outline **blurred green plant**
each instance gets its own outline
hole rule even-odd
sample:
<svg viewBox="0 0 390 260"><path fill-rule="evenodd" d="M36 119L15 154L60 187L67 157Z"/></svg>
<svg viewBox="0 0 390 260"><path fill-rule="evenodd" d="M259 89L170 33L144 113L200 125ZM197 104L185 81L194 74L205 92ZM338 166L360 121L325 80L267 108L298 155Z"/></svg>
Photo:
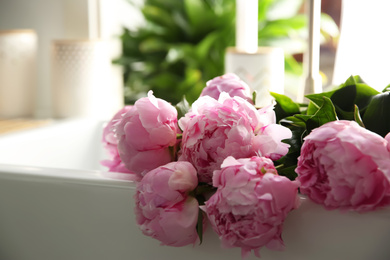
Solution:
<svg viewBox="0 0 390 260"><path fill-rule="evenodd" d="M208 80L224 73L224 57L226 48L235 44L235 0L146 0L140 8L145 19L144 25L134 30L125 29L121 37L123 48L122 56L113 62L124 66L125 92L125 104L133 103L151 89L157 97L162 98L174 104L179 102L184 95L191 104L196 99ZM305 15L299 13L302 6L303 0L260 0L259 5L259 45L266 46L279 46L285 50L285 68L287 74L298 75L302 73L302 65L294 59L293 54L302 53L305 47L307 34L306 32L307 20ZM338 36L338 28L330 17L323 13L323 38L328 40Z"/></svg>

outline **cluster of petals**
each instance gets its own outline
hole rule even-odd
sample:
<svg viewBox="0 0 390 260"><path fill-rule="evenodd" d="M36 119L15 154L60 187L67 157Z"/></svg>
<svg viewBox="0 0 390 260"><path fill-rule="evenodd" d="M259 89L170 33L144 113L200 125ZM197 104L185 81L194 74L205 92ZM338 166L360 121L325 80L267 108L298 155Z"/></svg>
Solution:
<svg viewBox="0 0 390 260"><path fill-rule="evenodd" d="M198 239L196 228L199 210L199 205L197 201L194 197L189 196L189 193L197 187L198 183L196 171L194 167L188 162L172 162L148 172L137 185L137 192L135 196L136 204L135 210L137 223L144 234L159 240L162 244L177 247L195 243Z"/></svg>
<svg viewBox="0 0 390 260"><path fill-rule="evenodd" d="M244 99L250 103L253 104L252 96L250 87L235 74L231 73L228 73L221 76L216 77L210 80L206 83L206 87L202 91L200 96L209 96L217 100L219 99L220 94L224 92L228 93L231 97L238 96Z"/></svg>
<svg viewBox="0 0 390 260"><path fill-rule="evenodd" d="M118 148L117 149L118 142L116 138L115 131L115 126L121 119L124 114L134 107L129 105L124 107L117 112L111 120L107 123L103 129L102 140L104 147L108 154L108 159L101 161L102 165L108 168L108 172L111 172L110 177L113 177L114 173L125 173L123 174L116 174L115 176L118 178L135 181L138 180L137 175L128 170L123 163L119 155Z"/></svg>
<svg viewBox="0 0 390 260"><path fill-rule="evenodd" d="M179 125L183 132L180 154L179 155L179 160L184 161L188 161L194 165L198 172L199 181L211 184L213 171L219 169L224 159L230 156L237 158L247 158L257 155L267 157L276 160L280 158L288 152L288 145L281 141L291 137L291 130L275 123L275 113L272 106L266 107L258 110L250 103L240 97L231 97L228 93L222 92L218 100L207 96L203 96L193 103L190 111L183 117L179 121Z"/></svg>
<svg viewBox="0 0 390 260"><path fill-rule="evenodd" d="M172 154L169 148L175 146L177 142L176 136L179 131L177 124L177 110L169 103L161 99L154 97L150 90L148 97L142 98L136 101L133 108L126 112L115 127L115 132L118 143L118 151L121 159L127 169L141 176L149 171L172 161Z"/></svg>
<svg viewBox="0 0 390 260"><path fill-rule="evenodd" d="M359 126L356 122L341 120L328 123L312 131L304 140L296 170L301 186L300 191L317 203L322 204L328 209L352 210L361 212L370 211L390 204L390 134L384 138Z"/></svg>
<svg viewBox="0 0 390 260"><path fill-rule="evenodd" d="M241 247L243 257L247 256L253 250L258 257L260 248L264 246L274 250L282 250L284 246L281 236L284 221L288 213L299 206L298 187L298 182L290 180L283 176L279 176L271 160L263 157L256 157L241 159L235 159L229 156L223 163L220 170L215 171L213 178L213 185L218 188L215 194L207 201L202 209L206 211L212 227L219 236L223 246L227 248L236 247Z"/></svg>

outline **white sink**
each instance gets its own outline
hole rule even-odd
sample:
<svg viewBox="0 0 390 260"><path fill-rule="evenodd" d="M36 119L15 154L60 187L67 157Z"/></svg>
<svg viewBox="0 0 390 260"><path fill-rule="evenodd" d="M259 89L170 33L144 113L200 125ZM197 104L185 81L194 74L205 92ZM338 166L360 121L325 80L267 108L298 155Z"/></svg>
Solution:
<svg viewBox="0 0 390 260"><path fill-rule="evenodd" d="M99 161L105 156L100 142L102 127L102 122L86 120L73 120L57 123L38 129L0 136L0 260L156 260L182 259L195 260L222 259L226 260L241 259L240 249L222 249L218 238L209 227L205 235L203 245L193 247L173 248L159 245L159 242L143 235L135 223L133 197L135 190L134 183L104 177ZM324 260L335 259L374 260L390 260L390 250L387 245L390 240L390 209L365 214L349 213L341 213L337 211L327 211L302 197L302 206L297 210L290 213L285 223L283 235L287 250L280 252L276 252L265 249L261 250L262 259L293 260ZM248 259L257 259L253 255Z"/></svg>

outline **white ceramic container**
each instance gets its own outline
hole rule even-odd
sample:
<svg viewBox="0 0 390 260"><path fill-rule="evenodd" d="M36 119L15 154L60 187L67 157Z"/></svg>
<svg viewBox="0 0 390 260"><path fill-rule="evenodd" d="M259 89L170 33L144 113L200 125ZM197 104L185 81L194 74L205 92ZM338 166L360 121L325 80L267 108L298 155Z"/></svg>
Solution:
<svg viewBox="0 0 390 260"><path fill-rule="evenodd" d="M110 56L110 51L108 42L100 40L56 40L52 42L51 57L52 66L51 71L52 89L52 98L53 116L57 118L82 117L88 117L98 119L108 119L123 106L123 87L114 79L115 77Z"/></svg>
<svg viewBox="0 0 390 260"><path fill-rule="evenodd" d="M270 47L258 47L256 52L252 53L243 52L236 48L232 47L227 49L225 57L225 73L235 73L254 90L257 92L256 99L256 106L263 107L272 104L273 98L269 92L275 92L280 94L284 94L284 52L282 48Z"/></svg>
<svg viewBox="0 0 390 260"><path fill-rule="evenodd" d="M36 69L37 36L36 32L32 30L8 30L4 31L0 31L0 117L12 118L17 117L28 117L33 115L35 105Z"/></svg>
<svg viewBox="0 0 390 260"><path fill-rule="evenodd" d="M160 260L183 259L190 260L241 259L240 249L222 249L218 238L209 227L205 234L203 244L178 248L160 246L158 241L142 235L135 222L133 196L135 192L135 183L105 178L98 161L105 156L100 144L102 123L94 121L74 120L55 123L44 128L0 136L0 259L9 260L127 260ZM302 197L302 204L300 208L290 213L285 222L283 236L287 250L281 252L274 252L265 248L260 251L263 260L327 260L331 259L378 260L390 260L390 250L388 246L390 238L390 209L364 214L328 211ZM253 255L247 259L257 259Z"/></svg>

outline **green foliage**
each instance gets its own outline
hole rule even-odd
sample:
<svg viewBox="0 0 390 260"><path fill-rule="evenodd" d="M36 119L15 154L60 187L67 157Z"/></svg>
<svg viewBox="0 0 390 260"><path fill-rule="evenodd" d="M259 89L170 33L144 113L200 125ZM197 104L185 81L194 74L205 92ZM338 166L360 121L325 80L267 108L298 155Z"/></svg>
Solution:
<svg viewBox="0 0 390 260"><path fill-rule="evenodd" d="M200 210L199 209L197 222L196 229L199 239L199 245L202 244L203 240L203 222L204 214L202 210Z"/></svg>
<svg viewBox="0 0 390 260"><path fill-rule="evenodd" d="M362 120L359 109L357 105L355 105L354 114L354 121L356 121L361 127L365 128L365 126Z"/></svg>
<svg viewBox="0 0 390 260"><path fill-rule="evenodd" d="M337 116L334 105L330 99L324 96L322 104L319 108L314 114L310 116L306 122L306 130L310 131L314 129L319 127L325 123L337 120Z"/></svg>
<svg viewBox="0 0 390 260"><path fill-rule="evenodd" d="M220 74L223 70L223 62L226 47L234 44L234 29L235 24L234 17L234 0L185 0L181 1L173 0L146 0L142 10L147 24L135 31L125 29L122 36L123 50L123 55L114 62L124 66L125 72L126 87L125 91L126 103L132 103L151 88L158 97L177 104L184 94L190 102L194 101L199 95L204 86L206 81Z"/></svg>
<svg viewBox="0 0 390 260"><path fill-rule="evenodd" d="M277 122L278 122L282 119L289 116L300 113L300 108L298 104L288 97L284 95L272 92L271 93L271 94L274 98L276 102L275 108L274 109L277 116Z"/></svg>
<svg viewBox="0 0 390 260"><path fill-rule="evenodd" d="M301 147L304 141L304 137L309 134L312 130L326 123L337 120L351 120L356 121L359 125L384 137L390 130L390 93L388 87L381 93L370 87L358 76L351 76L335 90L306 96L310 101L307 106L292 102L290 99L279 94L274 96L276 100L275 112L279 123L287 127L292 131L293 135L291 139L284 141L291 146L288 154L279 161L278 160L278 173L295 180L296 175L295 170ZM301 112L293 114L299 106Z"/></svg>
<svg viewBox="0 0 390 260"><path fill-rule="evenodd" d="M190 193L190 196L195 197L198 202L200 206L204 206L206 201L206 198L211 196L211 194L215 194L216 188L209 184L201 182L195 190ZM202 244L203 238L203 221L206 216L205 212L202 211L204 210L199 210L196 228L200 243L198 244Z"/></svg>
<svg viewBox="0 0 390 260"><path fill-rule="evenodd" d="M125 102L128 104L132 103L151 89L157 97L162 98L175 104L185 95L190 104L196 100L207 81L224 73L224 59L226 47L234 46L235 38L235 0L146 0L141 8L145 21L145 25L133 31L125 29L121 37L123 48L122 56L113 62L124 66L125 90ZM259 44L263 46L276 46L283 47L285 51L285 63L286 73L297 75L302 74L302 66L294 59L292 55L303 51L306 43L305 35L306 17L298 12L304 0L260 0L259 5ZM333 20L329 19L324 24L323 35L329 38L333 37L335 25Z"/></svg>
<svg viewBox="0 0 390 260"><path fill-rule="evenodd" d="M384 137L390 132L390 92L386 92L384 93L378 94L372 97L372 98L363 117L363 121L366 128Z"/></svg>
<svg viewBox="0 0 390 260"><path fill-rule="evenodd" d="M355 106L356 104L359 108L359 113L363 116L367 107L373 96L380 93L366 84L364 82L359 76L352 76L347 79L345 83L341 84L338 88L332 91L318 94L314 94L306 96L319 107L323 101L323 96L330 98L335 108L337 115L340 120L354 120Z"/></svg>
<svg viewBox="0 0 390 260"><path fill-rule="evenodd" d="M184 96L181 101L175 105L175 107L178 112L178 118L184 117L186 113L190 110L190 106L188 102Z"/></svg>

